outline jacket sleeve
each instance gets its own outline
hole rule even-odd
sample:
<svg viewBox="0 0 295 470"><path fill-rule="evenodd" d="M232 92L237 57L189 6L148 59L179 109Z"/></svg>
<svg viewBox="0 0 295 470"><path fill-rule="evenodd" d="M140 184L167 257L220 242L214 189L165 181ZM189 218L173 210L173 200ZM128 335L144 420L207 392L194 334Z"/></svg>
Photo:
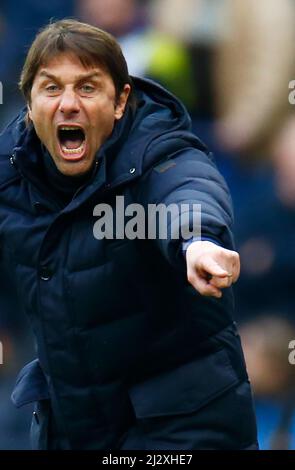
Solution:
<svg viewBox="0 0 295 470"><path fill-rule="evenodd" d="M171 204L179 209L171 212L171 216L159 218L167 225L167 236L161 236L158 226L155 242L162 253L173 265L179 266L179 262L183 263L182 243L184 239L182 234L193 230L193 236L202 239L209 239L228 249L234 249L232 230L233 221L232 204L228 188L223 178L219 172L210 153L205 148L201 149L194 147L190 144L184 145L179 149L179 145L171 146L177 150L167 153L167 144L155 143L149 150L151 162L157 160L144 174L140 181L138 195L140 203L145 207L146 213L150 213L147 206L152 204L156 205L163 204L166 208ZM166 156L159 161L159 156L164 149ZM155 223L149 216L147 223Z"/></svg>

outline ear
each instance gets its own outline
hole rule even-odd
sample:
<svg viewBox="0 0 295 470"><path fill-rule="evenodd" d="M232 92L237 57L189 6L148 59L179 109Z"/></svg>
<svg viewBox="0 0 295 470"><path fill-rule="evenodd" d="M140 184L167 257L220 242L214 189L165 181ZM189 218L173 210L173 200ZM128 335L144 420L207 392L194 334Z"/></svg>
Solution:
<svg viewBox="0 0 295 470"><path fill-rule="evenodd" d="M124 88L116 104L115 108L115 112L114 116L116 120L119 120L123 116L128 99L131 90L131 86L129 84L125 84Z"/></svg>

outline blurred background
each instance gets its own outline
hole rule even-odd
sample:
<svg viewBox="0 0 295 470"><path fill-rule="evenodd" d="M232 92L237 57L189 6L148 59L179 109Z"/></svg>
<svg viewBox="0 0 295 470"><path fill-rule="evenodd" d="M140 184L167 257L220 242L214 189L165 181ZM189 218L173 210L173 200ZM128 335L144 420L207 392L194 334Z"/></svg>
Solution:
<svg viewBox="0 0 295 470"><path fill-rule="evenodd" d="M289 345L295 336L295 108L289 101L289 83L295 79L295 0L175 0L52 0L45 2L34 0L0 0L0 80L3 86L3 102L0 106L0 129L2 129L24 104L17 88L17 84L25 54L38 29L53 19L74 17L107 30L115 35L122 46L131 74L151 78L165 86L183 101L191 114L194 132L203 140L215 154L217 164L231 190L235 213L235 232L237 249L240 253L242 266L241 277L235 287L236 301L236 316L244 348L248 370L253 388L258 423L259 441L262 449L295 449L295 366L288 363ZM29 449L30 406L15 410L10 402L10 395L18 370L34 356L34 343L21 307L16 300L16 287L8 272L0 281L0 337L4 351L4 364L0 366L0 449Z"/></svg>

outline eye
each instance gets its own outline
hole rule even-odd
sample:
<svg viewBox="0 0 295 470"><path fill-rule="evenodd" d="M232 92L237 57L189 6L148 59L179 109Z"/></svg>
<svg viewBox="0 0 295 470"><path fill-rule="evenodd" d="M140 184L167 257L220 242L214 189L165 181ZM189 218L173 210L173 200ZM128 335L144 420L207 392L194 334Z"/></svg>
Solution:
<svg viewBox="0 0 295 470"><path fill-rule="evenodd" d="M93 85L87 84L83 84L80 88L82 92L86 94L90 94L94 92L95 91L95 87Z"/></svg>
<svg viewBox="0 0 295 470"><path fill-rule="evenodd" d="M47 88L45 88L47 92L51 93L55 93L55 92L59 91L59 87L56 85L52 84L47 86L45 87Z"/></svg>

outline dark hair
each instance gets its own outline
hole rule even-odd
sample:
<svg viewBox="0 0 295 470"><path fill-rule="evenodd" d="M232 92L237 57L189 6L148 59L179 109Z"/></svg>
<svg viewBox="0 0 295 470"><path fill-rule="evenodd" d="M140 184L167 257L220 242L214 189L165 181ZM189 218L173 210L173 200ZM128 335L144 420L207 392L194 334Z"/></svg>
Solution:
<svg viewBox="0 0 295 470"><path fill-rule="evenodd" d="M44 65L54 57L61 53L68 52L78 57L82 65L86 67L90 67L94 65L98 65L104 68L110 75L113 81L116 92L116 99L118 99L126 83L132 86L132 82L128 72L128 67L120 46L112 35L94 26L71 19L65 19L50 24L39 32L31 46L27 55L20 78L19 87L27 102L30 103L31 97L31 91L36 74L40 66ZM134 99L133 96L129 97L129 103ZM130 95L132 95L132 88Z"/></svg>

